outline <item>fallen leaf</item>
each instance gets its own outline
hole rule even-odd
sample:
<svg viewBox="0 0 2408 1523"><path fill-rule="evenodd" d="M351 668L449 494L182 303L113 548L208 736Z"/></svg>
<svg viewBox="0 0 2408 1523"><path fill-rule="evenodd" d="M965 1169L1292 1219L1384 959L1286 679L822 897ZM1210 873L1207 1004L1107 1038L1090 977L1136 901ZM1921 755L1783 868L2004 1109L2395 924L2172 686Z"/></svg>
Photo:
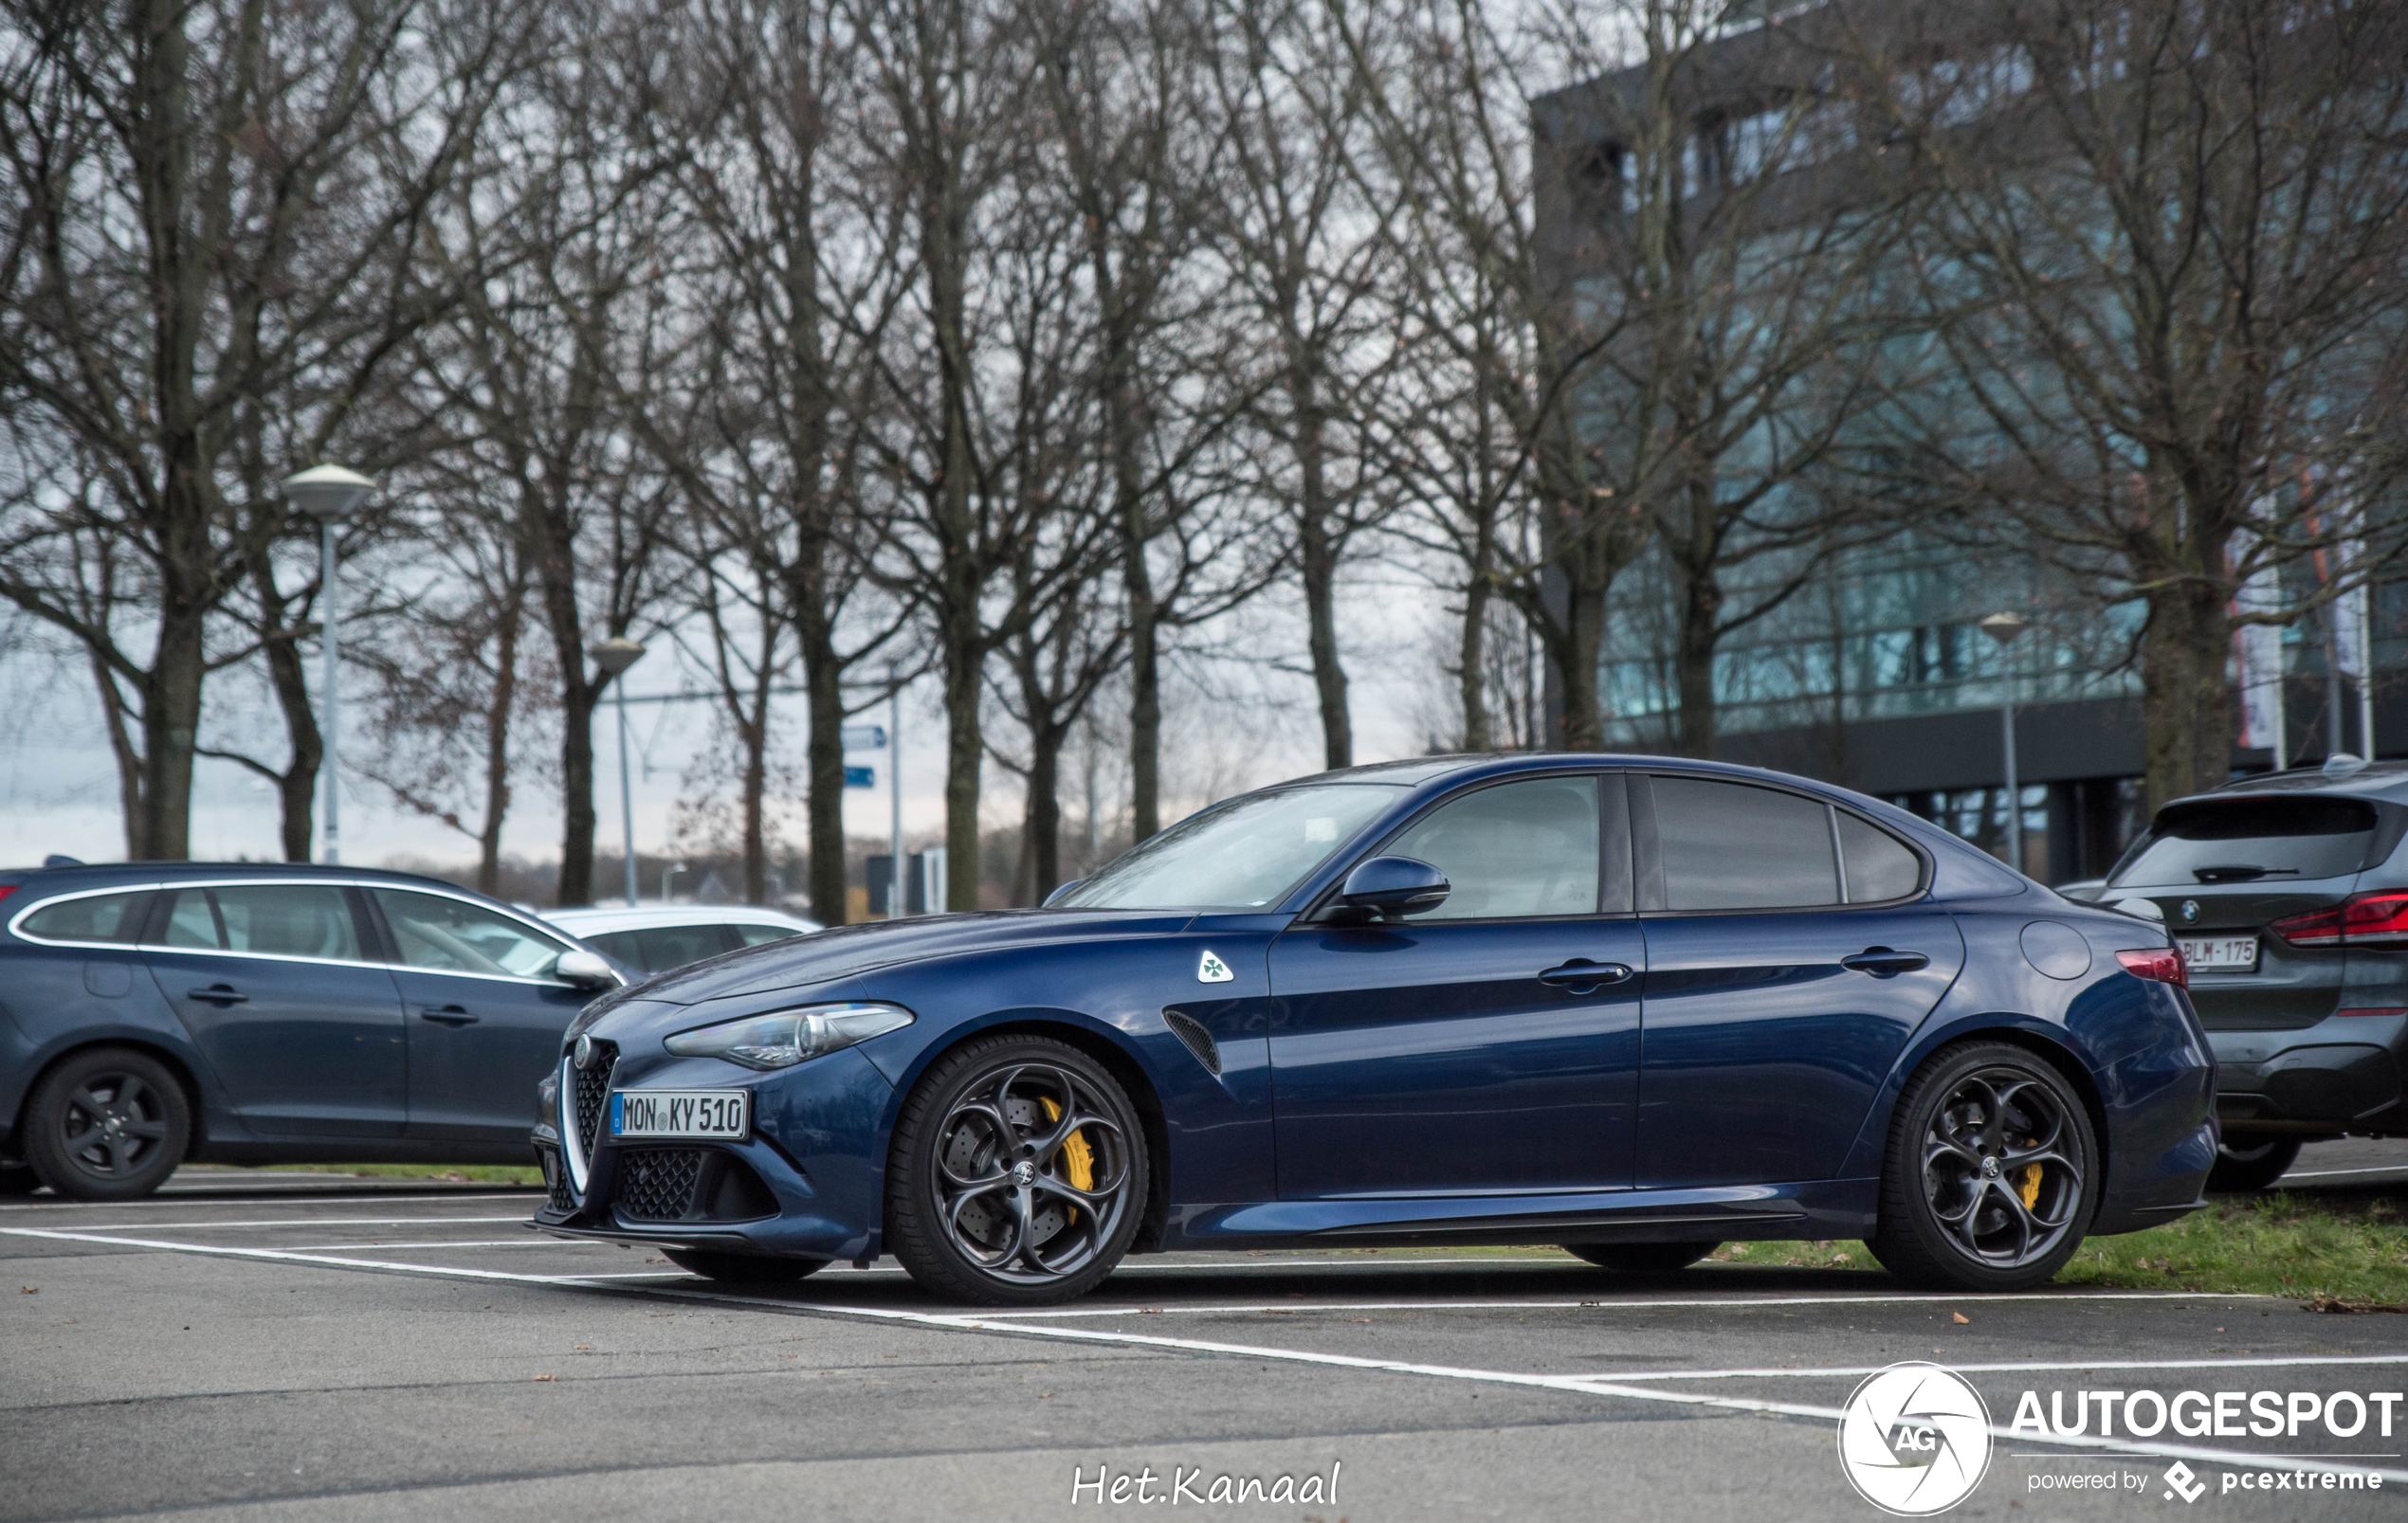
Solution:
<svg viewBox="0 0 2408 1523"><path fill-rule="evenodd" d="M590 1351L593 1346L589 1345L580 1344L574 1346L575 1350L582 1351Z"/></svg>
<svg viewBox="0 0 2408 1523"><path fill-rule="evenodd" d="M554 1382L556 1377L550 1373L540 1373L532 1378L537 1382Z"/></svg>
<svg viewBox="0 0 2408 1523"><path fill-rule="evenodd" d="M20 1293L24 1295L29 1295L38 1294L38 1287L28 1286L23 1286Z"/></svg>
<svg viewBox="0 0 2408 1523"><path fill-rule="evenodd" d="M1955 1323L1961 1325L1969 1325L1970 1318L1960 1313L1952 1313L1952 1318Z"/></svg>
<svg viewBox="0 0 2408 1523"><path fill-rule="evenodd" d="M2303 1304L2301 1309L2320 1313L2344 1314L2359 1314L2379 1313L2408 1314L2408 1303L2345 1299L2332 1296L2318 1296Z"/></svg>

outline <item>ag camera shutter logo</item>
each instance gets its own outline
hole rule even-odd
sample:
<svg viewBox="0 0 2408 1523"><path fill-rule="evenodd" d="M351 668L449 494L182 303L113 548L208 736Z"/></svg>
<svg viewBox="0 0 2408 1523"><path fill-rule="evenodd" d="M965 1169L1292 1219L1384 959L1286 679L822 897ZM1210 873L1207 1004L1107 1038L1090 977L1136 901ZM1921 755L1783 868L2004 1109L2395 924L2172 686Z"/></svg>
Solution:
<svg viewBox="0 0 2408 1523"><path fill-rule="evenodd" d="M1972 1493L1986 1473L1992 1447L1989 1415L1979 1393L1953 1370L1925 1362L1906 1362L1878 1371L1859 1385L1846 1403L1836 1440L1843 1472L1863 1498L1895 1516L1926 1516L1949 1510Z"/></svg>

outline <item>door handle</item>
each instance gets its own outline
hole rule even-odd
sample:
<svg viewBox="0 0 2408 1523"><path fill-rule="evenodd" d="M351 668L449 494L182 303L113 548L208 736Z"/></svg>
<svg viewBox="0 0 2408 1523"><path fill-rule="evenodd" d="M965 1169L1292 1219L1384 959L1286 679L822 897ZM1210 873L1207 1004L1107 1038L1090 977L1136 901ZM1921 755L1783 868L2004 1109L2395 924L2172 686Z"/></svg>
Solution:
<svg viewBox="0 0 2408 1523"><path fill-rule="evenodd" d="M1540 972L1537 976L1541 982L1578 994L1585 994L1604 986L1621 983L1633 977L1633 970L1628 966L1616 963L1598 963L1586 959L1576 958L1562 965Z"/></svg>
<svg viewBox="0 0 2408 1523"><path fill-rule="evenodd" d="M246 1002L248 997L235 989L230 985L219 984L207 988L188 990L188 998L225 1006L228 1006Z"/></svg>
<svg viewBox="0 0 2408 1523"><path fill-rule="evenodd" d="M1865 972L1876 977L1887 977L1921 970L1928 966L1930 958L1919 952L1894 951L1885 947L1872 947L1863 952L1841 959L1840 966L1849 970Z"/></svg>
<svg viewBox="0 0 2408 1523"><path fill-rule="evenodd" d="M480 1018L456 1004L439 1007L429 1006L421 1008L421 1019L453 1027L458 1027L476 1023Z"/></svg>

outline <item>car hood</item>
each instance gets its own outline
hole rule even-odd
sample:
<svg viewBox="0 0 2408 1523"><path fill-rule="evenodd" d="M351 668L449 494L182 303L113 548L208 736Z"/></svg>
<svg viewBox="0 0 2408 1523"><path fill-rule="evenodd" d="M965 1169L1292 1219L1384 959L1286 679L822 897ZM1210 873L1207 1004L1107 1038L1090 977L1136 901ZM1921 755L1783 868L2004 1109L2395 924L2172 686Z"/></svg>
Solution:
<svg viewBox="0 0 2408 1523"><path fill-rule="evenodd" d="M1001 949L1176 933L1195 917L1190 912L1019 910L918 916L839 927L721 955L668 972L625 992L632 999L686 1006L711 1001L758 995L866 975L888 967Z"/></svg>

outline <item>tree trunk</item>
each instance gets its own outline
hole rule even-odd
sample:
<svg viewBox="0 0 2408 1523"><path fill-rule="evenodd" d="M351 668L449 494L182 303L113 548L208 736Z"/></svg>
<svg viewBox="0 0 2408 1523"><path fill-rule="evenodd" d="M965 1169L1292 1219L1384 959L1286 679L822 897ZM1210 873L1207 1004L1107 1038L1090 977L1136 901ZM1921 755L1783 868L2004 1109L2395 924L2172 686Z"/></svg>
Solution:
<svg viewBox="0 0 2408 1523"><path fill-rule="evenodd" d="M1482 752L1495 749L1486 695L1486 623L1494 593L1487 575L1489 545L1493 535L1488 522L1482 523L1477 537L1474 561L1465 588L1465 607L1458 652L1458 693L1463 714L1461 745L1466 752Z"/></svg>
<svg viewBox="0 0 2408 1523"><path fill-rule="evenodd" d="M844 667L821 597L822 583L815 571L806 576L795 602L798 645L809 716L806 752L810 898L812 917L830 927L846 923L845 839L843 825L844 755L841 734L845 714L842 682ZM896 760L895 737L890 735L883 765L892 769Z"/></svg>
<svg viewBox="0 0 2408 1523"><path fill-rule="evenodd" d="M948 911L978 909L979 852L979 795L984 746L980 709L986 641L976 626L976 607L972 605L958 607L947 616L944 689L947 728L947 767L945 786Z"/></svg>
<svg viewBox="0 0 2408 1523"><path fill-rule="evenodd" d="M1031 867L1031 905L1042 904L1061 880L1060 857L1061 807L1059 798L1060 750L1064 739L1063 728L1044 724L1031 728L1031 762L1027 783L1028 794L1024 816L1024 848Z"/></svg>
<svg viewBox="0 0 2408 1523"><path fill-rule="evenodd" d="M1563 697L1564 746L1573 751L1601 751L1606 747L1598 694L1598 677L1606 626L1606 589L1583 577L1568 578L1565 637L1560 644L1560 676Z"/></svg>
<svg viewBox="0 0 2408 1523"><path fill-rule="evenodd" d="M1352 766L1346 676L1339 657L1334 610L1337 555L1320 513L1309 505L1318 496L1307 489L1307 507L1300 521L1300 563L1308 618L1308 644L1323 735L1325 767L1333 770Z"/></svg>
<svg viewBox="0 0 2408 1523"><path fill-rule="evenodd" d="M1675 656L1675 677L1679 709L1679 738L1682 755L1709 760L1715 752L1717 720L1714 670L1724 598L1719 582L1709 565L1689 568L1685 581Z"/></svg>
<svg viewBox="0 0 2408 1523"><path fill-rule="evenodd" d="M2148 598L2148 619L2139 652L2143 683L2144 772L2148 807L2153 811L2171 800L2218 786L2229 779L2235 721L2228 672L2233 629L2224 591L2214 580L2195 579L2173 582Z"/></svg>
<svg viewBox="0 0 2408 1523"><path fill-rule="evenodd" d="M742 788L742 845L745 903L758 905L766 902L767 878L764 821L768 727L767 710L771 667L765 661L759 668L758 684L751 712L740 729L745 750Z"/></svg>
<svg viewBox="0 0 2408 1523"><path fill-rule="evenodd" d="M182 597L172 585L163 600L156 654L142 694L142 828L135 855L139 860L177 861L189 859L191 794L205 668L203 610L196 601Z"/></svg>
<svg viewBox="0 0 2408 1523"><path fill-rule="evenodd" d="M497 622L495 680L485 717L485 797L479 843L478 889L490 896L499 894L500 842L511 794L509 784L509 729L517 684L517 661L523 619L524 583L515 583Z"/></svg>

